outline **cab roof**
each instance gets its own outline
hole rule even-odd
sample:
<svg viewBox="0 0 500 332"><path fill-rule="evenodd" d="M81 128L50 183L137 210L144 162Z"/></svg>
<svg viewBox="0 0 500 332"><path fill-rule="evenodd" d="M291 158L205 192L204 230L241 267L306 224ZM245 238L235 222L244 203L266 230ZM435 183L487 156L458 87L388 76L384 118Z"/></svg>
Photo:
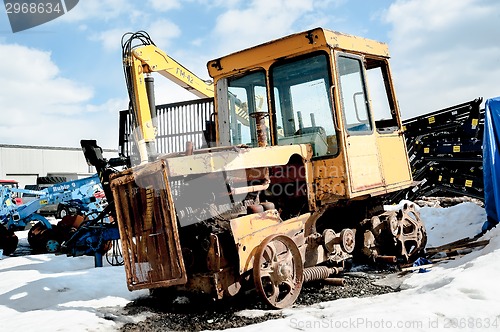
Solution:
<svg viewBox="0 0 500 332"><path fill-rule="evenodd" d="M315 50L332 48L333 49L348 51L360 54L367 54L382 57L389 57L388 47L385 43L361 37L346 34L322 28L314 29L294 34L259 45L230 54L217 59L212 60L207 63L208 70L211 77L224 76L235 71L238 72L261 66L267 63L271 63L277 59L285 58L311 52Z"/></svg>

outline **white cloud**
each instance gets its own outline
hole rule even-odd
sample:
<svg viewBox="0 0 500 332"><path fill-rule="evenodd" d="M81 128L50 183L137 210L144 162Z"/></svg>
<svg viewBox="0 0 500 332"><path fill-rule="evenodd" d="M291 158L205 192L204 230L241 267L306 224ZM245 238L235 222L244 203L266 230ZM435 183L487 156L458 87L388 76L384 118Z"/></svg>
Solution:
<svg viewBox="0 0 500 332"><path fill-rule="evenodd" d="M333 20L337 20L334 9L346 3L346 0L252 0L248 2L243 2L236 6L227 6L227 10L217 17L214 33L220 44L216 47L219 56L287 35L296 32L328 24Z"/></svg>
<svg viewBox="0 0 500 332"><path fill-rule="evenodd" d="M52 61L50 52L43 51L14 44L0 44L0 86L2 86L0 93L10 103L2 105L3 108L7 107L28 109L30 111L66 114L68 106L84 102L92 97L93 93L92 89L70 80L59 75L59 68ZM45 109L39 110L41 104L49 107Z"/></svg>
<svg viewBox="0 0 500 332"><path fill-rule="evenodd" d="M285 35L291 32L296 20L306 13L313 10L313 0L277 0L273 1L263 0L252 0L245 9L231 9L225 12L218 17L216 22L215 33L221 42L221 47L216 48L223 53L232 52Z"/></svg>
<svg viewBox="0 0 500 332"><path fill-rule="evenodd" d="M186 0L189 2L195 2L199 4L208 8L213 8L217 7L226 8L236 8L241 7L241 3L245 3L247 1L243 0L229 0L231 1L225 0Z"/></svg>
<svg viewBox="0 0 500 332"><path fill-rule="evenodd" d="M203 38L197 38L193 40L192 40L190 44L197 47L201 46L203 44L204 40Z"/></svg>
<svg viewBox="0 0 500 332"><path fill-rule="evenodd" d="M120 98L113 98L108 100L102 104L98 105L87 105L85 109L86 109L87 112L92 113L117 113L118 111L126 109L128 104L128 98L118 99Z"/></svg>
<svg viewBox="0 0 500 332"><path fill-rule="evenodd" d="M53 61L49 52L14 44L0 44L0 101L1 105L0 112L2 119L0 126L0 143L5 144L18 144L64 146L78 147L80 139L86 137L104 137L105 147L116 147L116 136L118 120L113 120L113 125L109 124L110 120L116 117L117 103L109 102L101 106L87 106L93 96L93 88L62 76L58 67ZM94 115L89 115L89 111L108 109L108 112L100 112L98 117Z"/></svg>
<svg viewBox="0 0 500 332"><path fill-rule="evenodd" d="M171 44L171 40L181 35L181 31L179 27L170 21L165 19L160 19L152 22L146 29L146 30L155 44L160 48L166 51L168 46ZM133 32L130 28L121 27L123 28L115 28L97 33L90 37L92 38L90 39L100 41L105 51L112 51L119 50L121 46L120 43L123 35L128 32Z"/></svg>
<svg viewBox="0 0 500 332"><path fill-rule="evenodd" d="M198 97L191 92L181 87L175 83L159 75L154 75L155 81L155 99L156 105L169 104L167 103L181 102L185 101L198 99Z"/></svg>
<svg viewBox="0 0 500 332"><path fill-rule="evenodd" d="M104 50L109 51L119 50L121 46L120 43L122 36L129 31L125 28L114 28L114 29L103 31L94 35L90 37L92 41L93 40L100 41Z"/></svg>
<svg viewBox="0 0 500 332"><path fill-rule="evenodd" d="M170 21L166 19L160 19L151 23L146 30L155 44L160 48L168 52L168 47L171 43L171 39L172 40L181 35L181 30L177 25Z"/></svg>
<svg viewBox="0 0 500 332"><path fill-rule="evenodd" d="M429 0L410 0L406 1L398 1L391 5L385 16L387 22L393 25L390 35L390 46L397 90L403 117L407 118L464 102L481 96L487 98L500 95L500 88L497 83L500 76L500 47L497 42L499 29L500 2L493 0L443 0L439 1Z"/></svg>
<svg viewBox="0 0 500 332"><path fill-rule="evenodd" d="M325 10L331 10L339 7L348 3L348 0L313 0L314 2L314 7L318 9Z"/></svg>
<svg viewBox="0 0 500 332"><path fill-rule="evenodd" d="M133 6L128 0L82 0L70 11L60 17L60 21L69 21L67 22L81 21L89 19L93 19L108 20L122 16L133 12Z"/></svg>
<svg viewBox="0 0 500 332"><path fill-rule="evenodd" d="M158 11L163 12L173 9L179 8L181 7L180 0L148 0L148 3L151 5L153 9Z"/></svg>

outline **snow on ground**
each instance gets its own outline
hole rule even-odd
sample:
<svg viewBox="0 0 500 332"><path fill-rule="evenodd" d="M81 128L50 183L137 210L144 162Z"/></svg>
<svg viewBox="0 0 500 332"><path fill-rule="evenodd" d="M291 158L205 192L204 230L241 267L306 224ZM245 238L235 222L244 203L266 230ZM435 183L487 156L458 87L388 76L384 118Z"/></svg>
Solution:
<svg viewBox="0 0 500 332"><path fill-rule="evenodd" d="M113 319L118 319L124 322L133 321L132 317L117 316L118 310L132 300L148 293L144 291L129 292L126 286L124 266L111 266L104 260L103 268L94 268L94 258L86 256L82 257L68 257L64 255L43 254L18 257L4 257L0 262L0 331L108 331L116 329L118 325ZM17 232L20 241L19 246L29 246L26 239L27 231Z"/></svg>
<svg viewBox="0 0 500 332"><path fill-rule="evenodd" d="M453 261L442 262L431 268L425 273L413 273L409 276L403 277L402 284L403 291L366 298L352 298L326 302L306 307L299 307L283 310L284 318L242 328L237 330L252 331L273 330L286 331L310 331L339 329L343 331L366 331L389 330L429 331L433 330L468 331L475 330L500 331L500 311L498 307L500 292L498 285L498 277L500 273L500 228L496 228L484 235L483 239L490 239L490 243L482 249L475 251ZM418 209L428 229L428 246L437 246L468 237L472 237L480 233L482 224L486 219L484 209L473 203L463 203L449 208L424 208ZM244 313L251 315L251 310Z"/></svg>
<svg viewBox="0 0 500 332"><path fill-rule="evenodd" d="M428 235L427 247L436 247L459 239L471 237L481 232L482 225L486 219L485 209L476 204L469 202L450 208L432 208L424 207L419 210L421 218L425 223Z"/></svg>
<svg viewBox="0 0 500 332"><path fill-rule="evenodd" d="M454 260L436 264L425 273L412 272L405 276L393 275L402 286L403 291L373 297L341 299L305 307L296 306L282 311L284 318L269 321L236 329L243 331L258 331L275 329L281 331L308 331L341 329L347 331L405 330L414 331L446 330L455 331L468 331L473 330L500 331L500 321L498 277L500 273L500 226L485 234L482 238L491 240L488 245ZM45 255L29 255L21 257L4 257L0 262L0 331L110 331L118 329L123 323L145 318L122 316L119 310L128 302L147 293L146 291L129 292L126 287L124 268L106 265L102 268L94 268L93 257L69 258L65 256ZM484 209L472 203L464 203L448 208L423 208L419 210L429 232L429 246L436 246L478 234L486 217ZM260 315L262 311L244 310L241 315Z"/></svg>

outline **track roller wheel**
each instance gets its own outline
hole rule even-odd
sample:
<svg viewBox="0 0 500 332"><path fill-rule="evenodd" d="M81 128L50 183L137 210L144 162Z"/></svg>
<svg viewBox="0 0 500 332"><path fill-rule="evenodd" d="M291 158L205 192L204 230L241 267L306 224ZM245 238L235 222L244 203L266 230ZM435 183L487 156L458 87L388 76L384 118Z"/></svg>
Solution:
<svg viewBox="0 0 500 332"><path fill-rule="evenodd" d="M297 298L301 290L303 281L303 264L301 256L296 244L288 237L284 235L271 235L264 240L259 246L254 257L253 270L253 276L256 289L266 304L274 308L279 309L287 307L293 304Z"/></svg>
<svg viewBox="0 0 500 332"><path fill-rule="evenodd" d="M0 224L0 249L3 249L3 255L8 256L12 254L16 249L18 244L18 238L13 231L9 230L4 226Z"/></svg>
<svg viewBox="0 0 500 332"><path fill-rule="evenodd" d="M354 251L355 247L355 233L350 229L345 229L341 231L340 236L341 241L340 243L342 250L349 254L350 254Z"/></svg>

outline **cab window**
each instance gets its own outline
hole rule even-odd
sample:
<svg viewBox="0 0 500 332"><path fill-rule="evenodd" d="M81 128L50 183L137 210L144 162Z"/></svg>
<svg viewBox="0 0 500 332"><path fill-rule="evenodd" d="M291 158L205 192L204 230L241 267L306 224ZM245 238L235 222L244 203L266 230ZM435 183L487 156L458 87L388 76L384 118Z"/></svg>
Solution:
<svg viewBox="0 0 500 332"><path fill-rule="evenodd" d="M268 114L267 99L267 91L264 71L256 71L228 80L228 99L230 131L230 141L231 145L237 145L242 144L254 147L258 145L257 141L255 120L251 113L264 112ZM267 115L266 120L266 127L269 128L269 118ZM270 137L268 133L267 137Z"/></svg>
<svg viewBox="0 0 500 332"><path fill-rule="evenodd" d="M381 134L388 134L396 132L399 128L398 121L396 114L396 107L390 84L389 70L387 61L383 59L373 59L366 56L365 65L367 76L367 83L369 88L372 111L375 123L376 130Z"/></svg>
<svg viewBox="0 0 500 332"><path fill-rule="evenodd" d="M363 66L361 58L347 55L338 55L337 60L342 105L344 121L348 133L353 134L358 134L371 133L372 131L368 100L363 74Z"/></svg>
<svg viewBox="0 0 500 332"><path fill-rule="evenodd" d="M275 113L275 139L278 145L301 144L312 144L314 157L319 157L336 154L338 149L337 144L337 138L333 119L331 102L329 94L331 83L328 56L324 54L316 54L306 58L302 58L275 65L271 69L271 77L273 89L273 102Z"/></svg>

